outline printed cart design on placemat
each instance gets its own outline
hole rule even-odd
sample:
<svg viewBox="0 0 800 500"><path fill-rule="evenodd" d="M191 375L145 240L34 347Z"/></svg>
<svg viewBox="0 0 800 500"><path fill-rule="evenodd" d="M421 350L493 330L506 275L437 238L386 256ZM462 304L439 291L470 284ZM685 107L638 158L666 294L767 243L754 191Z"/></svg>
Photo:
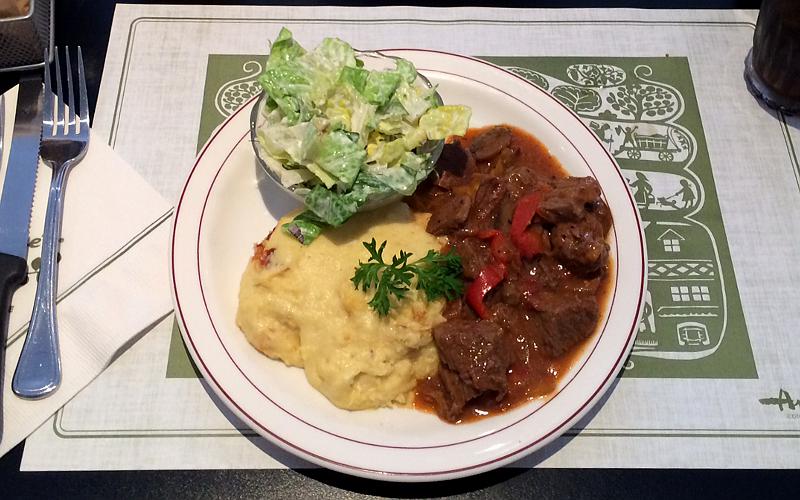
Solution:
<svg viewBox="0 0 800 500"><path fill-rule="evenodd" d="M619 163L633 193L643 219L648 250L648 288L643 314L631 357L626 363L624 376L661 377L757 378L757 374L737 289L687 58L572 58L486 57L555 96L584 120ZM260 91L257 80L265 59L257 56L210 55L198 141L198 150L217 126L248 98ZM168 377L198 376L175 329L167 372Z"/></svg>

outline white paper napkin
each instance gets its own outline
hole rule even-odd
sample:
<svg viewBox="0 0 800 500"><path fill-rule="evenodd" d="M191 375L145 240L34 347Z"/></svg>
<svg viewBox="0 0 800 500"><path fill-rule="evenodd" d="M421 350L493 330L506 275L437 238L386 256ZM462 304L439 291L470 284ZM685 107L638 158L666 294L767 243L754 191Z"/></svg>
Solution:
<svg viewBox="0 0 800 500"><path fill-rule="evenodd" d="M62 362L62 382L60 388L46 399L36 401L22 400L11 391L11 380L24 340L34 298L44 216L51 173L47 166L40 163L30 231L29 282L17 291L13 298L6 352L2 401L2 435L0 439L0 456L24 439L107 367L114 358L172 309L167 270L167 247L171 206L157 193L99 137L93 137L85 159L71 171L67 182L62 236L57 308ZM13 89L6 94L5 148L0 171L0 186L5 176L5 168L11 143L17 91Z"/></svg>

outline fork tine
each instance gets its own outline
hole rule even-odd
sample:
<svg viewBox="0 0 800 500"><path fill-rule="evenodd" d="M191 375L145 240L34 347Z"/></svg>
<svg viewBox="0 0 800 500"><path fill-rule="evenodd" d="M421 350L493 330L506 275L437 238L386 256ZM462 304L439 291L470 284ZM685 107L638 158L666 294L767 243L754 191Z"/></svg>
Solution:
<svg viewBox="0 0 800 500"><path fill-rule="evenodd" d="M67 96L66 94L68 110L64 110L67 114L65 126L65 134L68 135L76 130L76 116L75 109L77 105L74 92L73 83L71 63L71 59L68 45L65 49L66 70L67 82Z"/></svg>
<svg viewBox="0 0 800 500"><path fill-rule="evenodd" d="M87 94L85 72L82 54L81 46L78 46L78 80L80 100L80 120L82 125L85 124L88 128L89 120L89 113L88 98Z"/></svg>
<svg viewBox="0 0 800 500"><path fill-rule="evenodd" d="M55 47L55 63L56 85L57 93L56 114L55 131L54 135L59 135L59 126L64 125L64 104L61 81L61 73L59 61L59 54L58 47Z"/></svg>
<svg viewBox="0 0 800 500"><path fill-rule="evenodd" d="M43 129L43 134L52 135L53 125L53 93L51 87L49 53L48 49L45 49L44 54L44 59L45 63L44 68L44 81L43 104L43 123L46 128Z"/></svg>

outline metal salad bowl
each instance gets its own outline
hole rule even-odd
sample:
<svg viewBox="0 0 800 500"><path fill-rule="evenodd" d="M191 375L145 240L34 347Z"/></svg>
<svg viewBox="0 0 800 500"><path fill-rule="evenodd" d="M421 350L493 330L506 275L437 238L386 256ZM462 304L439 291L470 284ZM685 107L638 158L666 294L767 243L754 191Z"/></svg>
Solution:
<svg viewBox="0 0 800 500"><path fill-rule="evenodd" d="M258 162L269 178L284 191L303 203L308 190L302 183L288 187L283 185L278 174L264 159L265 153L257 139L257 132L264 122L264 118L261 112L264 108L265 102L269 96L263 91L259 96L251 112L250 121L250 138L253 149ZM381 70L394 69L396 60L401 58L376 51L357 51L356 56L364 62L364 68L371 70ZM429 155L426 167L426 177L429 175L440 156L444 146L444 140L430 140L415 149L416 153ZM370 195L365 203L360 207L358 211L367 211L379 208L402 199L404 195L394 192ZM416 84L433 89L432 83L423 75L418 72ZM439 93L434 91L433 96L437 106L444 105Z"/></svg>

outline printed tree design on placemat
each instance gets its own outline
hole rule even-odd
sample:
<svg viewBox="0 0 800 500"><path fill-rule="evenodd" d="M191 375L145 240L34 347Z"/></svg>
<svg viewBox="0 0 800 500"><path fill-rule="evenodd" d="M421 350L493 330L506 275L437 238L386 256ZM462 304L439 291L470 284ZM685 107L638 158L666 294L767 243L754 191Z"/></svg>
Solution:
<svg viewBox="0 0 800 500"><path fill-rule="evenodd" d="M636 83L634 84L617 87L614 92L608 95L607 100L613 110L624 116L632 117L637 120L641 120L643 116L652 117L663 117L675 110L677 103L677 96L665 88Z"/></svg>

